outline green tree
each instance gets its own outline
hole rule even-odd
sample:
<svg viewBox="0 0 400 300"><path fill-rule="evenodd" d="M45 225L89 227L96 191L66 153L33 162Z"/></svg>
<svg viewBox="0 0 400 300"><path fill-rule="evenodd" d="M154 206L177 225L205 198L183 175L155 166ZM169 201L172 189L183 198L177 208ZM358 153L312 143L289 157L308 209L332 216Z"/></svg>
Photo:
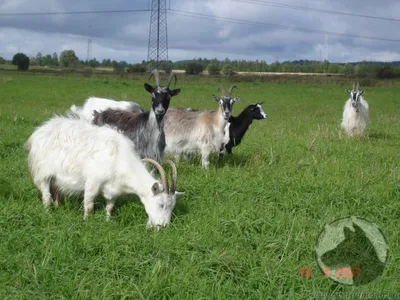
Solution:
<svg viewBox="0 0 400 300"><path fill-rule="evenodd" d="M7 62L4 58L0 56L0 64L6 64Z"/></svg>
<svg viewBox="0 0 400 300"><path fill-rule="evenodd" d="M36 61L39 66L42 66L43 64L43 57L41 53L42 52L38 52L36 56Z"/></svg>
<svg viewBox="0 0 400 300"><path fill-rule="evenodd" d="M350 64L346 64L344 67L344 74L347 75L353 75L354 73L354 67Z"/></svg>
<svg viewBox="0 0 400 300"><path fill-rule="evenodd" d="M30 64L30 60L28 56L27 56L23 53L18 53L16 54L15 54L12 60L12 64L17 66L18 68L18 70L28 70Z"/></svg>
<svg viewBox="0 0 400 300"><path fill-rule="evenodd" d="M76 64L79 60L74 51L72 50L65 50L61 52L59 60L61 65L65 67L70 67Z"/></svg>
<svg viewBox="0 0 400 300"><path fill-rule="evenodd" d="M234 75L235 73L231 64L229 63L225 63L222 68L222 73L225 75Z"/></svg>
<svg viewBox="0 0 400 300"><path fill-rule="evenodd" d="M99 67L100 65L100 63L95 59L97 58L95 58L91 59L91 60L87 62L88 66L92 67L93 68Z"/></svg>
<svg viewBox="0 0 400 300"><path fill-rule="evenodd" d="M396 74L395 75L395 70L389 65L385 65L378 69L376 73L376 76L381 79L387 79L394 78Z"/></svg>
<svg viewBox="0 0 400 300"><path fill-rule="evenodd" d="M42 61L42 64L41 65L45 66L49 66L53 64L53 60L50 54L48 54L44 56L41 61Z"/></svg>
<svg viewBox="0 0 400 300"><path fill-rule="evenodd" d="M212 63L209 63L207 67L207 72L208 70L209 75L216 75L220 74L221 69L220 68L218 64L219 63L214 62L210 62Z"/></svg>
<svg viewBox="0 0 400 300"><path fill-rule="evenodd" d="M59 65L59 61L58 56L56 52L54 52L52 56L52 64L53 66L57 66Z"/></svg>
<svg viewBox="0 0 400 300"><path fill-rule="evenodd" d="M185 70L186 74L197 75L195 74L199 74L204 71L203 65L197 62L191 62L186 65Z"/></svg>

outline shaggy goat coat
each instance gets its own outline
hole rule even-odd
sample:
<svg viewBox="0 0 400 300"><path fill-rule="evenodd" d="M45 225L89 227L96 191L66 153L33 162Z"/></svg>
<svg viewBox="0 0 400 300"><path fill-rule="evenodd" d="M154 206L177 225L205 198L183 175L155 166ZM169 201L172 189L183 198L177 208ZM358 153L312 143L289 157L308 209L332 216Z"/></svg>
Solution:
<svg viewBox="0 0 400 300"><path fill-rule="evenodd" d="M89 122L92 122L94 115L93 116L94 111L100 112L104 111L108 109L115 109L124 110L132 112L144 112L143 108L134 102L124 101L117 101L110 99L101 98L95 97L89 97L85 102L83 106L81 107L74 105L71 106L70 110L74 113L82 117Z"/></svg>
<svg viewBox="0 0 400 300"><path fill-rule="evenodd" d="M364 100L362 96L360 96L356 107L353 107L351 99L347 100L344 106L343 117L342 121L341 126L346 132L350 136L359 136L364 134L368 127L369 119L369 108L368 103Z"/></svg>
<svg viewBox="0 0 400 300"><path fill-rule="evenodd" d="M107 201L107 215L111 214L116 197L123 194L137 194L144 205L149 218L149 225L164 225L169 223L172 211L175 205L175 195L170 195L165 192L163 186L149 174L145 166L135 153L133 143L128 138L107 126L99 127L92 125L84 120L64 117L54 117L36 129L25 144L25 148L29 151L28 162L34 183L42 192L43 203L46 207L51 204L52 198L50 191L50 186L53 182L62 194L79 194L84 192L84 198L85 218L93 209L95 196L101 192Z"/></svg>
<svg viewBox="0 0 400 300"><path fill-rule="evenodd" d="M152 108L149 112L141 113L134 113L122 110L109 109L100 113L96 112L94 114L93 124L100 126L106 125L106 124L120 131L131 140L133 141L135 151L140 158L150 158L155 160L160 163L162 162L166 144L164 130L164 119L158 120Z"/></svg>

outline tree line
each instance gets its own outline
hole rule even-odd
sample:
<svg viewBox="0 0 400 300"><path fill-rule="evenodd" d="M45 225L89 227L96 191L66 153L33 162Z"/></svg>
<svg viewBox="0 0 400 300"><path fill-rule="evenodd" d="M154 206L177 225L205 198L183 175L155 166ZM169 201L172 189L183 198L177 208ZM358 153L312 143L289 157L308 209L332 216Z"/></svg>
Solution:
<svg viewBox="0 0 400 300"><path fill-rule="evenodd" d="M302 60L268 63L263 60L231 60L227 58L223 61L215 59L199 58L190 60L173 62L169 61L160 62L158 69L168 72L174 69L185 70L187 74L200 74L206 71L211 75L233 75L239 72L272 72L295 73L322 73L352 75L363 77L371 76L379 78L391 78L400 77L400 62L392 62L388 63L378 62L370 62L364 61L356 63L331 63L328 61L320 61ZM66 68L112 68L116 71L121 72L140 73L147 72L156 67L156 63L153 61L130 64L125 61L120 61L104 59L100 62L95 58L85 61L78 58L73 50L64 50L58 58L57 53L43 55L39 52L36 56L29 57L22 53L17 53L13 58L11 63L18 66L19 70L26 70L31 66L46 66L50 67L60 66ZM0 57L0 64L8 63L4 58Z"/></svg>

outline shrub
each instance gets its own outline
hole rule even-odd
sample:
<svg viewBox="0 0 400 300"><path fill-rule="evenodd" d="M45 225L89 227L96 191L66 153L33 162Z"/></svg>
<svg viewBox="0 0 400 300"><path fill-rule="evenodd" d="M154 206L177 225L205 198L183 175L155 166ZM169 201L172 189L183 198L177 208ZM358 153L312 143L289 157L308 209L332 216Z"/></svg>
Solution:
<svg viewBox="0 0 400 300"><path fill-rule="evenodd" d="M186 74L196 75L202 73L204 69L202 65L195 62L191 62L187 64L185 70Z"/></svg>
<svg viewBox="0 0 400 300"><path fill-rule="evenodd" d="M207 66L207 70L209 74L210 75L219 75L221 71L218 64L216 63L211 63Z"/></svg>
<svg viewBox="0 0 400 300"><path fill-rule="evenodd" d="M141 64L133 64L129 66L127 70L128 73L143 73L147 71L147 69L145 65Z"/></svg>
<svg viewBox="0 0 400 300"><path fill-rule="evenodd" d="M225 75L229 76L231 75L235 75L235 73L231 64L224 64L224 65L222 69L222 73Z"/></svg>
<svg viewBox="0 0 400 300"><path fill-rule="evenodd" d="M30 60L29 57L22 53L19 53L15 54L12 60L12 64L17 66L18 68L18 70L28 70L30 64Z"/></svg>
<svg viewBox="0 0 400 300"><path fill-rule="evenodd" d="M394 78L396 75L394 70L391 65L386 65L382 67L377 69L376 73L376 77L380 79L387 79Z"/></svg>

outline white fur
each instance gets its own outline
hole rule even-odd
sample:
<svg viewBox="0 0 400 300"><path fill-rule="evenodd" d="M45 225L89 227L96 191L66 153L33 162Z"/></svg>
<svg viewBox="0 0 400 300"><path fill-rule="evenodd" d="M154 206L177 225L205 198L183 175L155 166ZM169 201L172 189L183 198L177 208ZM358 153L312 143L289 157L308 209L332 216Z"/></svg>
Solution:
<svg viewBox="0 0 400 300"><path fill-rule="evenodd" d="M95 110L101 112L109 108L125 110L135 112L144 112L143 108L140 107L137 103L128 101L117 101L110 99L101 98L95 97L89 97L85 102L83 106L81 107L74 105L71 106L70 110L75 113L79 115L89 122L92 122L93 118L93 111Z"/></svg>
<svg viewBox="0 0 400 300"><path fill-rule="evenodd" d="M52 202L50 191L50 182L52 178L63 194L78 194L84 192L84 218L86 218L93 209L95 196L101 192L107 201L106 209L108 218L112 211L116 198L123 194L135 194L139 196L149 217L148 226L164 226L170 222L172 212L176 202L176 195L169 195L160 183L150 175L142 161L137 156L134 151L134 145L128 138L107 126L99 127L92 125L81 119L71 117L54 117L36 129L25 144L25 148L29 151L29 166L35 185L41 190L43 203L47 208Z"/></svg>
<svg viewBox="0 0 400 300"><path fill-rule="evenodd" d="M364 100L362 96L359 96L359 100L357 103L357 107L353 107L351 102L352 102L351 98L347 100L344 106L343 117L341 125L346 132L349 136L360 136L364 134L368 127L369 121L369 108L368 103ZM358 113L357 111L358 108Z"/></svg>

